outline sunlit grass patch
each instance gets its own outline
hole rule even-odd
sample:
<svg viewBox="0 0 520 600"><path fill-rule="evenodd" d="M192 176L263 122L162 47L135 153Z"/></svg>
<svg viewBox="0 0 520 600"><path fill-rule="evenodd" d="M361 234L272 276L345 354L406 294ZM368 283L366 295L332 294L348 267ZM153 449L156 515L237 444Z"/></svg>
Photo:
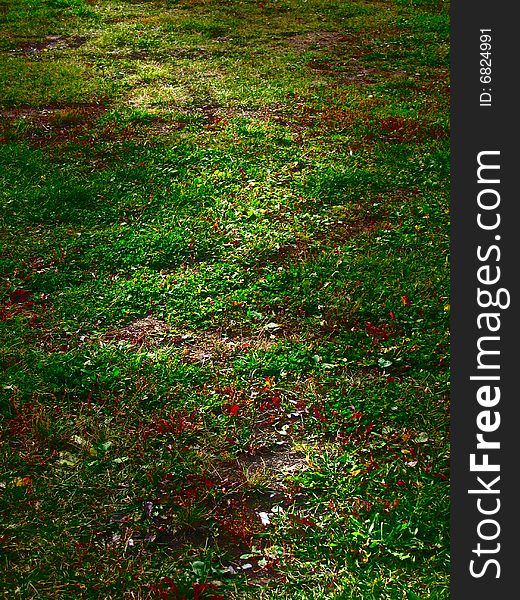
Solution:
<svg viewBox="0 0 520 600"><path fill-rule="evenodd" d="M4 63L4 67L0 81L1 89L0 102L7 106L27 106L40 107L44 106L78 104L95 100L101 100L108 94L110 87L99 74L91 71L83 64L66 60L46 60L36 61L25 58L9 57Z"/></svg>

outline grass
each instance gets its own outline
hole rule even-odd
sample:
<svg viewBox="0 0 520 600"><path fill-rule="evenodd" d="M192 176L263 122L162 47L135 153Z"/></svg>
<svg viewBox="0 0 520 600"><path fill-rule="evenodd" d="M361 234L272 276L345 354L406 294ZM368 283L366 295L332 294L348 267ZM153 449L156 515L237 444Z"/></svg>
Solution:
<svg viewBox="0 0 520 600"><path fill-rule="evenodd" d="M442 2L388 2L156 0L5 0L0 6L0 180L0 271L0 410L2 455L0 470L0 588L4 598L203 599L440 599L449 598L449 370L449 155L448 6Z"/></svg>

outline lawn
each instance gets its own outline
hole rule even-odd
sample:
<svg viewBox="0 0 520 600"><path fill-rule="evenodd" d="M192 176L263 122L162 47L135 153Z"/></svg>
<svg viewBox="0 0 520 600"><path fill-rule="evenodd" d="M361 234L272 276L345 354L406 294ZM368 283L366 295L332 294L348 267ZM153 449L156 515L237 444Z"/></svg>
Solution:
<svg viewBox="0 0 520 600"><path fill-rule="evenodd" d="M450 198L449 79L449 6L441 0L1 0L0 13L0 590L7 599L234 600L408 600L449 598L449 202Z"/></svg>

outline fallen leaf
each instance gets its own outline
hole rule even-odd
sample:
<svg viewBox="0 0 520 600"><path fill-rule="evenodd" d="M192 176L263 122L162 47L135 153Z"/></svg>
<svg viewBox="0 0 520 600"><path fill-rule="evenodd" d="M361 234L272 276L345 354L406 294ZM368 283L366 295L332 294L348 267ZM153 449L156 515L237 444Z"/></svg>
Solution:
<svg viewBox="0 0 520 600"><path fill-rule="evenodd" d="M31 487L32 485L32 481L31 477L27 476L25 477L19 477L12 480L11 484L16 487Z"/></svg>
<svg viewBox="0 0 520 600"><path fill-rule="evenodd" d="M265 512L259 512L258 515L260 517L262 524L262 525L266 526L270 524L270 520L269 515Z"/></svg>

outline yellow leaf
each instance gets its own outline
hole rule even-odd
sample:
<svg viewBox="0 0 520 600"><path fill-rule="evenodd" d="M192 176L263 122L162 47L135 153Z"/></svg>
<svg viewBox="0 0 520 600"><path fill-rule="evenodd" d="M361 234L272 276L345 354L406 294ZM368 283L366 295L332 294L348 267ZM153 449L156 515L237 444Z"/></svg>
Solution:
<svg viewBox="0 0 520 600"><path fill-rule="evenodd" d="M27 477L20 477L16 478L11 482L13 486L20 487L29 487L33 484L32 483L31 477L25 476Z"/></svg>

